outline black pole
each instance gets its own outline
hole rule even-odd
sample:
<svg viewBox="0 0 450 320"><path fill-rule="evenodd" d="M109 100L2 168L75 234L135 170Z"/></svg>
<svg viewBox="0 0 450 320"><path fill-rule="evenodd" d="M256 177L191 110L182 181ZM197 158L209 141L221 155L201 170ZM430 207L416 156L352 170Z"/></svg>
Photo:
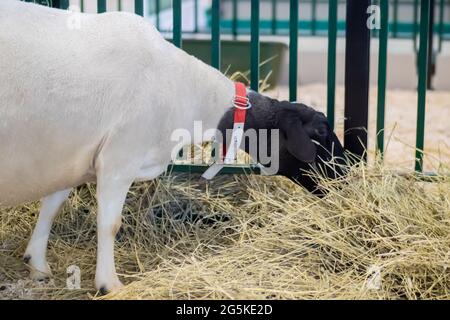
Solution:
<svg viewBox="0 0 450 320"><path fill-rule="evenodd" d="M368 117L369 85L370 53L370 31L367 25L367 21L369 17L367 10L371 4L371 0L348 0L346 10L346 54L345 77L345 128L344 141L345 149L362 159L366 160Z"/></svg>
<svg viewBox="0 0 450 320"><path fill-rule="evenodd" d="M430 0L430 5L431 9L430 11L429 26L430 33L429 31L428 63L427 85L427 89L431 90L432 88L432 79L435 73L435 61L433 56L434 38L434 32L435 10L435 0Z"/></svg>

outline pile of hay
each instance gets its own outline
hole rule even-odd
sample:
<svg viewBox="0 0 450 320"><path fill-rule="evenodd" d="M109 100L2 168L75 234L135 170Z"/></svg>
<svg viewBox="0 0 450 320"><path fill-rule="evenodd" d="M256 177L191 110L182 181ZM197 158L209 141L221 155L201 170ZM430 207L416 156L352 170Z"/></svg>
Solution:
<svg viewBox="0 0 450 320"><path fill-rule="evenodd" d="M370 168L354 167L344 184L328 183L329 195L320 200L283 178L252 176L221 176L208 185L198 181L198 176L180 175L165 176L153 182L136 184L131 189L124 211L124 224L116 240L116 264L121 277L127 285L122 291L103 297L114 299L377 299L450 299L450 178L446 175L437 178L435 183L420 182L412 176L396 176L376 166ZM27 272L21 258L36 220L37 203L0 212L0 298L51 299L88 299L97 297L93 285L95 267L96 241L94 186L78 188L55 223L50 240L48 256L55 278L49 283L37 284L26 280ZM81 268L82 290L66 290L66 267L76 265Z"/></svg>

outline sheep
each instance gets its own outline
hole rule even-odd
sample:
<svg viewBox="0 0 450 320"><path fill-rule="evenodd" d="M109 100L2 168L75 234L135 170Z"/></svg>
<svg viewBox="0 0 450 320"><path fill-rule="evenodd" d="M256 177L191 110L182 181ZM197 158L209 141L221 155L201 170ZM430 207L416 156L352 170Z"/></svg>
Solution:
<svg viewBox="0 0 450 320"><path fill-rule="evenodd" d="M0 8L0 206L5 207L42 199L39 217L24 255L33 279L44 279L52 274L46 259L47 243L52 223L73 188L88 182L96 182L98 246L95 285L98 290L105 293L120 289L122 285L116 273L114 258L114 238L121 225L121 213L128 190L133 182L154 179L165 171L172 158L172 151L178 143L170 139L172 133L181 127L192 133L195 120L201 121L204 128L230 129L229 117L233 109L232 103L235 93L234 83L218 71L180 50L164 39L153 26L140 17L129 13L80 14L79 29L67 28L68 12L13 0L1 0ZM258 127L281 128L280 149L287 158L282 161L279 172L301 183L300 167L321 161L312 136L334 137L323 121L323 116L311 109L302 115L303 109L287 102L276 102L251 91L249 96L253 105L246 128ZM212 134L193 138L193 144L214 138ZM307 114L309 122L303 125L303 117Z"/></svg>
<svg viewBox="0 0 450 320"><path fill-rule="evenodd" d="M320 197L324 196L325 192L318 184L315 174L319 173L330 179L336 179L346 175L347 162L344 149L335 133L331 129L327 117L322 113L301 103L276 100L249 90L248 97L251 104L256 107L248 109L245 127L259 130L264 129L268 130L279 129L282 133L275 142L278 146L277 153L278 166L275 174L284 176L305 188L312 193ZM260 161L265 152L261 152L260 146L265 145L270 150L274 139L270 134L266 136L257 135L256 140L251 142L257 147L252 149L249 142L242 144L241 148L251 155L263 168L271 165L270 161L266 163ZM228 109L217 126L225 143L230 140L230 133L228 129L233 127L233 109ZM297 150L304 152L308 149L309 156L298 154ZM262 145L260 140L264 140Z"/></svg>

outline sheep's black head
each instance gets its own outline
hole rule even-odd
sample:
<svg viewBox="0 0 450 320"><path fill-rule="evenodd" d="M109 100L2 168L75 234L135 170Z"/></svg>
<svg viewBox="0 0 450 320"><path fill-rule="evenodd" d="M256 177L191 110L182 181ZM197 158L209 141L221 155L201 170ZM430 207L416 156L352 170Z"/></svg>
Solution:
<svg viewBox="0 0 450 320"><path fill-rule="evenodd" d="M246 133L253 128L256 133L257 141L251 139L252 135L245 135L242 147L247 152L262 165L268 168L276 168L276 172L271 173L285 176L303 186L310 191L319 195L324 193L318 188L316 174L320 174L326 178L335 179L345 174L343 169L345 164L343 147L335 134L330 128L326 116L322 113L300 103L292 103L285 101L280 101L266 97L254 92L249 92L249 98L253 107L248 110L245 126ZM229 138L230 130L233 126L233 111L231 108L220 121L219 130ZM278 161L278 165L274 167L272 162L275 157ZM274 136L274 129L278 129L278 137ZM261 150L264 145L268 147ZM273 155L274 151L279 156ZM260 134L264 131L268 134Z"/></svg>

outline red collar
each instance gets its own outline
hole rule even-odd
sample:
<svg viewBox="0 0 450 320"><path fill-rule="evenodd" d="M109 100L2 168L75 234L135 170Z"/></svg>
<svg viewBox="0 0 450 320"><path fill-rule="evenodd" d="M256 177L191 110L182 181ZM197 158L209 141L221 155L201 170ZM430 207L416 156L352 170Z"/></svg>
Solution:
<svg viewBox="0 0 450 320"><path fill-rule="evenodd" d="M245 84L239 82L235 82L235 96L233 100L234 112L233 131L235 132L238 128L243 130L244 128L247 112L247 110L251 108L251 105L248 97L247 96L247 90ZM227 155L227 146L224 142L223 147L223 157L226 158L231 155ZM236 155L233 155L235 159L237 153L237 149L236 151Z"/></svg>
<svg viewBox="0 0 450 320"><path fill-rule="evenodd" d="M216 163L211 166L206 170L202 176L206 179L210 180L223 168L225 164L233 164L237 158L237 154L238 150L243 138L244 132L244 127L246 118L247 110L251 108L252 106L247 96L247 92L246 87L243 83L237 82L235 84L235 96L233 100L234 112L234 116L233 131L230 143L229 149L227 150L226 142L223 145L223 153L224 161L221 163Z"/></svg>
<svg viewBox="0 0 450 320"><path fill-rule="evenodd" d="M247 92L245 84L244 84L240 82L236 82L235 85L235 96L233 100L233 104L235 108L234 115L234 123L245 123L246 114L247 108L248 110L251 106L249 99L247 96Z"/></svg>

